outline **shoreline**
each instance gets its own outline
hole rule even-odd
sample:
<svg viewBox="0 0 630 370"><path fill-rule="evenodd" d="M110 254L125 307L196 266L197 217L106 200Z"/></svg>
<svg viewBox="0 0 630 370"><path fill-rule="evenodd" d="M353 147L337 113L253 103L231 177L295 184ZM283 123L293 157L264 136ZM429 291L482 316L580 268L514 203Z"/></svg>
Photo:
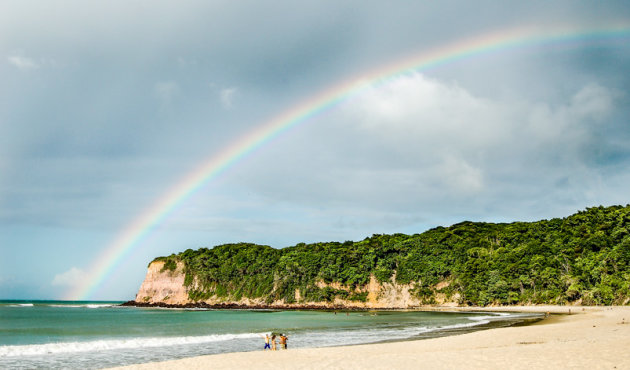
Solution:
<svg viewBox="0 0 630 370"><path fill-rule="evenodd" d="M118 306L130 307L153 308L191 309L205 309L212 310L217 309L236 310L282 310L286 311L301 310L328 311L370 311L374 310L385 311L416 310L422 310L422 306L412 307L375 307L353 306L331 305L303 304L270 305L264 304L249 304L225 303L209 304L205 302L200 302L180 304L176 304L160 302L150 303L131 301L127 301Z"/></svg>
<svg viewBox="0 0 630 370"><path fill-rule="evenodd" d="M456 335L427 339L347 346L291 349L287 351L265 352L261 351L228 353L125 366L115 369L192 369L211 368L216 369L255 368L293 369L322 368L348 369L417 368L523 368L630 368L630 310L628 306L547 306L458 307L433 307L420 309L425 311L549 313L554 315L530 325L495 328Z"/></svg>
<svg viewBox="0 0 630 370"><path fill-rule="evenodd" d="M576 313L584 307L597 307L599 306L545 305L526 305L504 306L484 306L430 305L413 306L403 307L378 307L331 305L301 304L284 304L280 305L266 304L253 304L225 303L209 304L205 302L201 302L178 304L159 302L152 303L144 302L139 302L131 300L120 304L118 306L129 307L153 308L191 309L226 310L283 310L287 311L300 310L331 311L410 311L433 312L512 312L535 313Z"/></svg>

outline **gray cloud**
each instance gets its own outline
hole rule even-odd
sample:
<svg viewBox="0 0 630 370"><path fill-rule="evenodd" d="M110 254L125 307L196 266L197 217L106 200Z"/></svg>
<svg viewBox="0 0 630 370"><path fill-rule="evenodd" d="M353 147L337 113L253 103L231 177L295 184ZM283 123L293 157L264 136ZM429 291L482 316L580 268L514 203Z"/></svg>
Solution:
<svg viewBox="0 0 630 370"><path fill-rule="evenodd" d="M261 192L274 199L326 208L343 213L346 208L366 208L376 212L380 210L426 219L432 214L468 214L477 217L508 214L516 219L531 203L550 206L544 216L562 215L565 210L601 197L607 190L601 182L606 164L592 165L591 159L583 153L590 146L606 151L614 138L606 137L605 132L613 123L609 119L614 111L622 109L617 92L599 85L587 85L557 104L523 101L500 101L475 96L463 88L413 73L371 89L334 112L312 123L295 140L297 144L287 141L282 147L266 153L241 174L240 182L254 184L254 191ZM521 217L532 217L528 210ZM557 199L549 205L549 198ZM625 176L621 173L609 176Z"/></svg>

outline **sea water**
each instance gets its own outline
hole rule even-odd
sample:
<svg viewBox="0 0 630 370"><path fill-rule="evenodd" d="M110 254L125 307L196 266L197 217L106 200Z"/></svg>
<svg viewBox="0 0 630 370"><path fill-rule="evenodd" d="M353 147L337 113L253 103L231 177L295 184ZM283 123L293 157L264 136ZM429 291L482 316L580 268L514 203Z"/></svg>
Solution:
<svg viewBox="0 0 630 370"><path fill-rule="evenodd" d="M334 346L427 338L455 334L497 326L505 326L541 318L534 314L506 313L458 313L402 311L229 310L177 309L122 307L118 302L14 301L0 301L0 368L19 369L43 368L52 369L92 369L220 353L262 350L264 345L263 334L274 332L288 335L288 348Z"/></svg>

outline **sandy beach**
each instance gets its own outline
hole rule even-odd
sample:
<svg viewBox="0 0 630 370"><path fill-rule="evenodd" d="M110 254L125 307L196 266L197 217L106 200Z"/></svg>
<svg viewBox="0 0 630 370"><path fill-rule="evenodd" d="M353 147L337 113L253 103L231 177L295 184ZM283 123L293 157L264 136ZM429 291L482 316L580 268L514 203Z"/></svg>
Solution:
<svg viewBox="0 0 630 370"><path fill-rule="evenodd" d="M232 353L197 357L171 361L128 366L123 369L319 369L451 369L455 368L504 369L569 368L630 369L630 307L578 307L556 306L525 306L521 307L471 308L432 308L432 310L457 311L494 311L549 312L554 315L533 325L493 329L447 337L423 340L339 347L291 349L286 351Z"/></svg>

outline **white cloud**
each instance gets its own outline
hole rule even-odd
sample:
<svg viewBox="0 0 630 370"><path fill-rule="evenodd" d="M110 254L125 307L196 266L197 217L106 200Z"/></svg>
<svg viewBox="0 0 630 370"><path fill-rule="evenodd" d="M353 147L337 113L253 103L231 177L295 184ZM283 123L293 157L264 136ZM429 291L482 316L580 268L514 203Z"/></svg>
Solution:
<svg viewBox="0 0 630 370"><path fill-rule="evenodd" d="M75 286L82 283L87 277L87 274L83 270L73 267L70 269L62 273L55 275L51 283L54 286Z"/></svg>
<svg viewBox="0 0 630 370"><path fill-rule="evenodd" d="M500 104L474 96L467 91L455 85L450 85L416 74L401 76L386 84L372 88L355 100L349 102L344 109L345 119L358 129L374 137L389 140L398 144L411 140L418 145L418 139L424 145L448 144L449 147L464 145L468 143L485 144L494 139L497 134L505 130L501 128L505 117L505 110Z"/></svg>
<svg viewBox="0 0 630 370"><path fill-rule="evenodd" d="M541 151L540 155L548 160L559 151L574 150L591 139L592 131L600 129L593 122L603 120L613 110L615 95L613 91L597 85L588 85L578 91L563 103L552 105L537 102L492 100L476 96L458 86L427 78L419 73L398 78L381 87L376 87L346 105L340 118L350 130L349 135L356 135L391 152L406 153L415 160L466 164L460 169L484 167L511 159L523 160L530 155L533 149Z"/></svg>
<svg viewBox="0 0 630 370"><path fill-rule="evenodd" d="M229 88L222 89L220 92L220 99L222 106L226 109L231 109L233 106L235 94L237 93L237 88L233 87L229 87Z"/></svg>
<svg viewBox="0 0 630 370"><path fill-rule="evenodd" d="M40 64L33 59L27 57L16 55L12 55L7 58L7 60L10 64L23 71L33 70L40 68Z"/></svg>

